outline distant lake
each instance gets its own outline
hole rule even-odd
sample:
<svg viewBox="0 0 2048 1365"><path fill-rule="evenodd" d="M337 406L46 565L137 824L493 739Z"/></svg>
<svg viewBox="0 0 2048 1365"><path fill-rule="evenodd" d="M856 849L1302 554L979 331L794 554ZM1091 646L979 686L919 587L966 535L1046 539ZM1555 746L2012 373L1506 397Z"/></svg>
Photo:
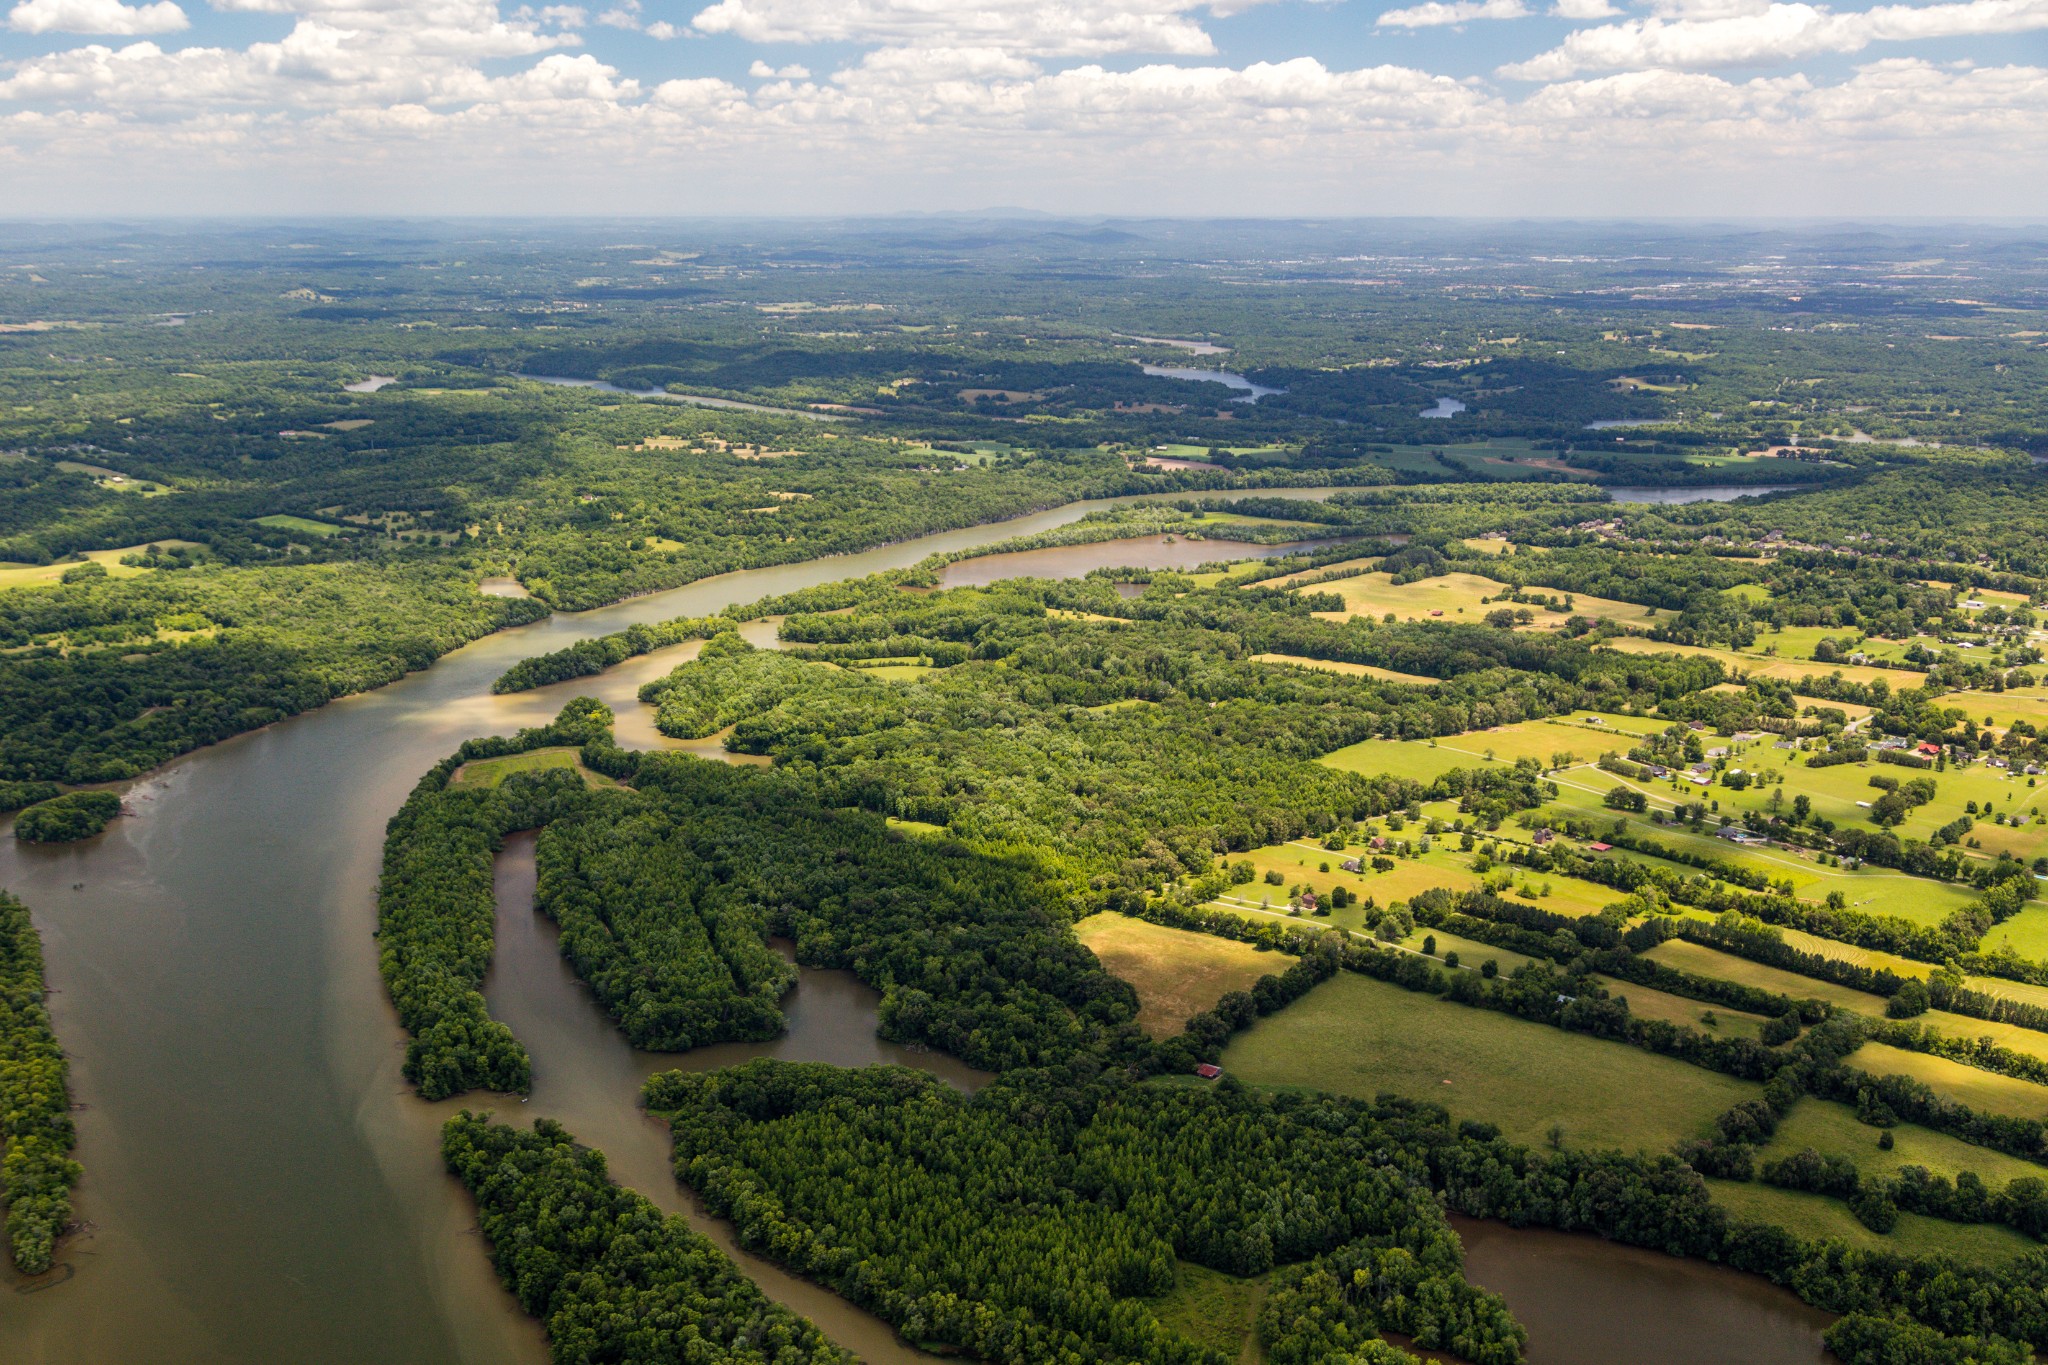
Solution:
<svg viewBox="0 0 2048 1365"><path fill-rule="evenodd" d="M1272 388L1259 385L1240 374L1223 370L1190 367L1141 365L1146 375L1192 382L1220 383L1232 389L1245 391L1243 396L1233 398L1233 402L1255 402L1263 396L1285 393L1284 389Z"/></svg>
<svg viewBox="0 0 2048 1365"><path fill-rule="evenodd" d="M1586 423L1585 430L1606 430L1620 428L1645 427L1663 427L1677 424L1666 420L1608 419Z"/></svg>
<svg viewBox="0 0 2048 1365"><path fill-rule="evenodd" d="M1427 419L1447 419L1467 410L1467 405L1460 400L1446 397L1439 397L1431 409L1422 411L1419 415Z"/></svg>
<svg viewBox="0 0 2048 1365"><path fill-rule="evenodd" d="M398 378L394 376L372 375L367 379L343 385L345 391L356 393L374 393L383 388L398 383Z"/></svg>
<svg viewBox="0 0 2048 1365"><path fill-rule="evenodd" d="M1640 504L1687 504L1705 501L1724 502L1739 498L1783 491L1794 491L1804 485L1757 485L1746 486L1642 487L1609 486L1606 490L1615 502Z"/></svg>

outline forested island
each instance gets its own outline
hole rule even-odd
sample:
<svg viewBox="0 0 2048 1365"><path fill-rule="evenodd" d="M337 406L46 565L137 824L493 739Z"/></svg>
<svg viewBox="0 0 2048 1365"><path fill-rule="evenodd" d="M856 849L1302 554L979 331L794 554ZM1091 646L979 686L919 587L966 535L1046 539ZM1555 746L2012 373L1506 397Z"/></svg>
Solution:
<svg viewBox="0 0 2048 1365"><path fill-rule="evenodd" d="M342 1282L370 1245L436 1248L419 1324L492 1323L561 1361L837 1363L851 1322L877 1352L989 1361L1543 1364L1592 1351L1474 1248L1477 1225L1679 1258L1770 1294L1809 1361L2019 1365L2048 1342L2048 323L2040 243L1988 228L1938 246L1969 287L1915 273L1937 248L1920 232L1664 236L1589 225L1419 239L1394 226L1212 225L1094 240L1013 223L866 233L669 227L673 252L567 227L517 242L451 227L378 237L335 227L312 254L276 232L7 230L38 277L0 271L0 881L0 1189L27 1313L88 1316L95 1275L202 1201L143 1202L182 1173L265 1258L299 1251L238 1188L299 1188ZM844 1066L777 1055L831 979L903 1065ZM516 928L573 989L576 1021L513 1008L537 977L505 951ZM318 1136L377 1178L323 1205L292 1148ZM620 1069L571 1093L557 1029L585 1022ZM266 1110L193 1117L239 1078ZM174 1084L131 1064L161 1033ZM293 1350L270 1303L250 1332Z"/></svg>

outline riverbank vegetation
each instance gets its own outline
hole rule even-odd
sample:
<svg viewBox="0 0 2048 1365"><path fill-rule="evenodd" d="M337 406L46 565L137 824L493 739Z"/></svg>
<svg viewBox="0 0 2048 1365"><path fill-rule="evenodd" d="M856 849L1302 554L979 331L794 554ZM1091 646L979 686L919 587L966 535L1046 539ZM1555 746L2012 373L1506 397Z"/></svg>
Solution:
<svg viewBox="0 0 2048 1365"><path fill-rule="evenodd" d="M101 832L122 810L120 795L104 791L79 791L52 797L22 810L14 821L14 834L17 839L31 843L69 843L88 838Z"/></svg>
<svg viewBox="0 0 2048 1365"><path fill-rule="evenodd" d="M41 944L26 904L0 890L0 1201L5 1203L6 1227L13 1262L24 1275L40 1275L51 1268L55 1245L71 1221L70 1190L83 1172L71 1155L74 1139L65 1057L55 1037L48 1009Z"/></svg>

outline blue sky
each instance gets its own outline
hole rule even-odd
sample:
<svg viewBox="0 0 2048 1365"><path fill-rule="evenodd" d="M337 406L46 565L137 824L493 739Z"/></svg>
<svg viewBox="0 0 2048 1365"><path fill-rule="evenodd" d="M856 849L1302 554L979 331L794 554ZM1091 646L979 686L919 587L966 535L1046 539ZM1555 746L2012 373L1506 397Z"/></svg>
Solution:
<svg viewBox="0 0 2048 1365"><path fill-rule="evenodd" d="M0 168L12 212L321 212L866 212L1011 204L1068 212L1683 214L1756 212L2048 214L2048 0L1825 5L1797 0L1427 0L1406 6L1357 0L1084 0L1064 7L1041 0L603 0L593 4L516 5L487 0L0 0Z"/></svg>

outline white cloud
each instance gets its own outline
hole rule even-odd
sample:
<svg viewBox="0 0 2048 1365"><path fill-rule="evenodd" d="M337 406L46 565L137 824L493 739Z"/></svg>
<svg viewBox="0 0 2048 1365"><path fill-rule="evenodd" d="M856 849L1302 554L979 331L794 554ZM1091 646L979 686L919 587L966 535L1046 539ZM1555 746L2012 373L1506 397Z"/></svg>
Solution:
<svg viewBox="0 0 2048 1365"><path fill-rule="evenodd" d="M1527 17L1531 12L1521 0L1429 0L1424 4L1383 12L1376 21L1383 27L1417 28L1456 25L1476 20L1506 20Z"/></svg>
<svg viewBox="0 0 2048 1365"><path fill-rule="evenodd" d="M119 0L22 0L8 14L7 27L15 31L40 34L54 32L122 36L153 35L185 30L190 24L182 8L171 0L135 5L124 4Z"/></svg>
<svg viewBox="0 0 2048 1365"><path fill-rule="evenodd" d="M657 21L647 25L644 30L647 35L659 41L668 41L684 35L684 30L667 21Z"/></svg>
<svg viewBox="0 0 2048 1365"><path fill-rule="evenodd" d="M1552 16L1578 21L1585 21L1615 16L1623 12L1606 0L1559 0L1550 11Z"/></svg>
<svg viewBox="0 0 2048 1365"><path fill-rule="evenodd" d="M1528 80L1560 80L1588 71L1666 68L1694 70L1783 63L1822 54L1858 52L1873 43L1974 35L2007 34L2048 28L2048 0L1962 0L1925 6L1887 5L1864 11L1840 13L1808 3L1771 3L1761 10L1708 18L1645 18L1573 32L1557 47L1526 61L1501 67L1502 76Z"/></svg>
<svg viewBox="0 0 2048 1365"><path fill-rule="evenodd" d="M977 0L970 6L946 4L943 0L767 0L718 0L692 18L692 28L707 34L729 34L756 43L837 42L895 45L987 46L1036 55L1094 56L1125 52L1207 55L1216 51L1213 40L1191 15L1204 6L1217 14L1237 13L1262 0L1231 0L1205 5L1204 0L1093 0L1080 4L1049 4L1042 0Z"/></svg>
<svg viewBox="0 0 2048 1365"><path fill-rule="evenodd" d="M1146 23L1187 23L1220 10L1172 0L1107 0L1079 15L992 0L949 32L918 32L913 0L858 0L833 14L868 50L831 73L762 58L743 82L692 76L646 85L574 47L579 7L515 8L488 0L214 0L219 7L289 16L286 36L237 48L121 40L0 62L0 168L12 207L86 212L136 209L520 211L574 204L589 211L818 210L1019 203L1139 212L1721 212L1731 204L1843 210L1843 200L1815 201L1827 184L1848 185L1866 211L1896 208L1896 184L1987 212L2048 213L2048 70L1943 66L1910 56L1863 65L1852 76L1733 79L1700 68L1732 47L1725 25L1784 25L1763 51L1834 50L1929 32L2013 31L2047 0L1974 0L1846 14L1770 0L1648 0L1656 12L1571 35L1656 32L1661 48L1617 49L1635 65L1586 65L1608 49L1576 51L1551 83L1510 99L1477 83L1397 65L1338 71L1318 61L1093 63L1076 45L1148 41ZM603 0L586 11L600 24L620 14L651 36L666 36L627 0ZM793 13L798 0L738 0L752 21ZM1513 0L1585 15L1606 0Z"/></svg>

